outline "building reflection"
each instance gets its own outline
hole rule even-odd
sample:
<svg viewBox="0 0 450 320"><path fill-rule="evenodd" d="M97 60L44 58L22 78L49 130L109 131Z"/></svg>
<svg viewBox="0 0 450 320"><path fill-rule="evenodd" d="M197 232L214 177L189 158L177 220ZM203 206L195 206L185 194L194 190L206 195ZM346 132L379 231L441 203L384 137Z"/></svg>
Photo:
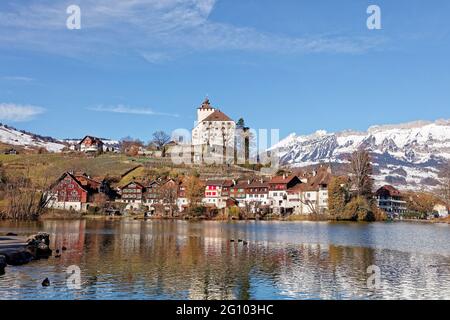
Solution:
<svg viewBox="0 0 450 320"><path fill-rule="evenodd" d="M308 299L401 298L450 297L450 258L442 256L423 255L387 250L376 250L364 247L339 246L326 244L277 242L281 236L273 233L272 227L263 230L263 234L257 234L255 227L251 225L232 225L224 223L191 223L180 221L71 220L65 221L45 221L40 227L51 233L51 248L68 248L60 260L51 258L46 264L39 264L48 272L56 272L63 285L65 267L75 264L82 269L83 288L75 298L162 299L264 299L283 298ZM30 286L22 272L7 279L0 277L0 293L9 298L22 287ZM382 270L382 289L367 289L367 268L371 265L378 265ZM7 280L13 289L4 291ZM247 246L237 240L244 239L248 241ZM35 286L28 289L36 290Z"/></svg>

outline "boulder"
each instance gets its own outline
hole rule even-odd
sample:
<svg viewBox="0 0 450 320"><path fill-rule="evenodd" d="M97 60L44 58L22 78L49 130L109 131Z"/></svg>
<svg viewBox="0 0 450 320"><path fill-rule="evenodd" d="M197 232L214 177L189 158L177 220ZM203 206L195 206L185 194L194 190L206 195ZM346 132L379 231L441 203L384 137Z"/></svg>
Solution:
<svg viewBox="0 0 450 320"><path fill-rule="evenodd" d="M4 255L0 255L0 275L4 274L6 265L7 265L6 261L6 257Z"/></svg>
<svg viewBox="0 0 450 320"><path fill-rule="evenodd" d="M9 265L17 266L18 265L22 265L28 263L33 260L33 256L30 252L23 250L25 251L15 251L10 253L6 253L5 255L6 259L6 263Z"/></svg>
<svg viewBox="0 0 450 320"><path fill-rule="evenodd" d="M47 233L43 232L39 232L39 233L30 237L27 241L28 244L39 243L45 243L48 247L50 243L50 235Z"/></svg>
<svg viewBox="0 0 450 320"><path fill-rule="evenodd" d="M37 259L50 257L52 255L52 251L49 247L49 234L47 233L38 233L38 234L31 237L27 240L27 247L29 252Z"/></svg>

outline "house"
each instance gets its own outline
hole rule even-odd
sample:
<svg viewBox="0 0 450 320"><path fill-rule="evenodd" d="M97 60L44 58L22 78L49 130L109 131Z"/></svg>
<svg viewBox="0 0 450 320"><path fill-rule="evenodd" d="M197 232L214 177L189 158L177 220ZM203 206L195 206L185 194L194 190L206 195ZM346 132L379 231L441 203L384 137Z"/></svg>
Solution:
<svg viewBox="0 0 450 320"><path fill-rule="evenodd" d="M328 209L328 185L332 178L331 168L329 167L320 166L318 169L315 169L310 172L304 172L298 175L301 183L289 189L287 198L289 210L295 214L303 214L307 215L312 214L324 214Z"/></svg>
<svg viewBox="0 0 450 320"><path fill-rule="evenodd" d="M449 213L449 210L446 205L442 204L443 203L438 203L433 207L433 211L437 216L441 218L445 218L448 217Z"/></svg>
<svg viewBox="0 0 450 320"><path fill-rule="evenodd" d="M160 184L155 180L152 181L145 185L145 188L143 196L143 200L144 204L150 207L155 204L157 204L161 202L159 190Z"/></svg>
<svg viewBox="0 0 450 320"><path fill-rule="evenodd" d="M95 195L104 195L109 200L110 198L109 187L105 181L99 181L92 178L85 174L75 174L71 172L65 172L50 188L50 190L47 194L47 207L49 208L66 210L81 211L83 212L88 210L91 203L96 202Z"/></svg>
<svg viewBox="0 0 450 320"><path fill-rule="evenodd" d="M104 148L104 144L102 140L98 138L91 136L86 136L78 143L77 150L79 151L87 153L102 153Z"/></svg>
<svg viewBox="0 0 450 320"><path fill-rule="evenodd" d="M297 175L288 175L284 174L281 176L276 176L271 179L268 183L269 187L269 197L271 200L271 206L274 213L285 213L291 211L293 207L288 201L288 190L302 182Z"/></svg>
<svg viewBox="0 0 450 320"><path fill-rule="evenodd" d="M121 188L120 189L120 196L121 196L119 201L127 204L126 209L136 210L140 208L143 201L143 196L145 189L145 188L141 183L134 181L132 181L127 184Z"/></svg>
<svg viewBox="0 0 450 320"><path fill-rule="evenodd" d="M248 180L243 181L242 179L242 181L238 181L233 184L230 188L229 196L237 201L239 205L239 207L245 207L245 201L247 196L246 193L246 188L248 185Z"/></svg>
<svg viewBox="0 0 450 320"><path fill-rule="evenodd" d="M390 185L385 185L377 190L375 194L375 198L377 202L378 207L382 210L386 212L386 214L392 218L397 217L401 215L407 211L406 202L403 197L399 190L394 187Z"/></svg>
<svg viewBox="0 0 450 320"><path fill-rule="evenodd" d="M214 205L218 209L222 209L226 207L226 201L230 196L230 190L234 183L230 180L206 180L205 183L205 195L203 201L206 205L207 204L211 206Z"/></svg>
<svg viewBox="0 0 450 320"><path fill-rule="evenodd" d="M192 145L196 151L194 158L197 162L203 159L203 154L198 153L199 147L202 147L200 153L203 153L203 148L207 146L210 150L211 154L220 158L223 156L224 152L231 157L234 157L234 151L231 152L234 148L236 128L236 123L224 113L211 105L209 99L205 99L201 106L197 110L197 120L195 128L192 131ZM209 157L212 156L208 154Z"/></svg>
<svg viewBox="0 0 450 320"><path fill-rule="evenodd" d="M262 179L255 179L257 180L249 181L249 182L245 187L246 198L245 201L248 202L259 202L265 205L267 205L270 203L269 198L269 184Z"/></svg>

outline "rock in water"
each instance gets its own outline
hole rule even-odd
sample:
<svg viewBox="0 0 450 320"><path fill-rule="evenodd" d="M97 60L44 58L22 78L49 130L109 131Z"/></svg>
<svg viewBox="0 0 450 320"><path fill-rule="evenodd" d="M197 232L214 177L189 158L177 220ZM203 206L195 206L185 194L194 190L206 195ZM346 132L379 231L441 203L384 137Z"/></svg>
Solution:
<svg viewBox="0 0 450 320"><path fill-rule="evenodd" d="M0 255L0 275L4 274L6 265L7 264L6 261L6 257L4 255Z"/></svg>
<svg viewBox="0 0 450 320"><path fill-rule="evenodd" d="M26 251L18 251L6 254L5 253L6 259L6 264L16 266L26 264L33 260L33 256L30 252Z"/></svg>
<svg viewBox="0 0 450 320"><path fill-rule="evenodd" d="M50 286L50 280L47 278L43 280L42 285L43 287L47 287Z"/></svg>
<svg viewBox="0 0 450 320"><path fill-rule="evenodd" d="M37 259L50 257L52 255L52 251L49 247L49 239L50 235L47 233L42 233L42 232L27 239L28 249L34 256Z"/></svg>
<svg viewBox="0 0 450 320"><path fill-rule="evenodd" d="M7 236L18 236L18 234L10 232L5 235Z"/></svg>

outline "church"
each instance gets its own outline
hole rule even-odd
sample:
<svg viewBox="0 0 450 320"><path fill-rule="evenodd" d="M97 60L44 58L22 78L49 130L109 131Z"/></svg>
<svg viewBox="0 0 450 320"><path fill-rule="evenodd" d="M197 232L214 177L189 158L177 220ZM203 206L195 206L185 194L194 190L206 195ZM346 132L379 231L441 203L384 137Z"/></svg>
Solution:
<svg viewBox="0 0 450 320"><path fill-rule="evenodd" d="M197 119L195 127L192 131L192 146L207 146L211 147L218 146L226 148L234 148L236 128L236 123L224 113L211 105L209 99L205 99L201 106L197 110Z"/></svg>

